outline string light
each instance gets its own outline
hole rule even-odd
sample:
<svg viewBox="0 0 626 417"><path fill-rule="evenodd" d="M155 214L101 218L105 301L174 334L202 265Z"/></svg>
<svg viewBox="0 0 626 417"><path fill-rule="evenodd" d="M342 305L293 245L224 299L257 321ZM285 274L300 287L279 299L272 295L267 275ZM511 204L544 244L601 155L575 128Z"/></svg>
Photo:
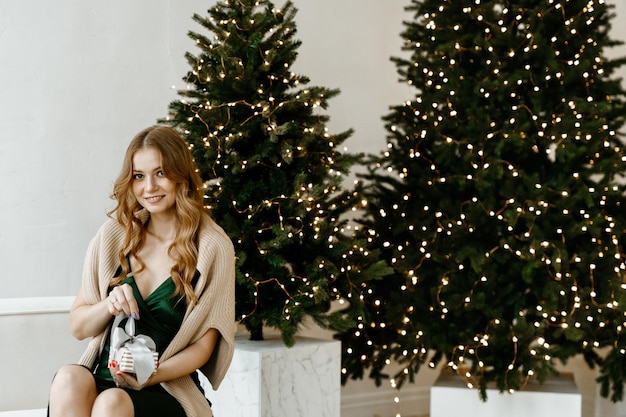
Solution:
<svg viewBox="0 0 626 417"><path fill-rule="evenodd" d="M418 96L395 107L385 119L389 133L386 149L376 163L377 175L368 177L376 183L366 208L371 216L369 242L383 252L397 274L380 285L369 283L364 294L369 313L342 339L346 347L343 378L362 374L365 367L376 380L384 379L383 369L392 357L403 366L389 381L394 389L411 379L423 363L433 369L441 361L459 374L468 387L484 389L483 381L495 381L501 389L512 392L523 389L529 378L543 377L553 368L553 360L611 345L623 357L626 343L620 336L624 320L625 265L621 236L625 227L620 186L614 181L626 168L618 131L623 122L610 111L617 105L623 113L624 90L605 78L611 63L601 54L606 45L606 3L591 0L580 6L554 0L528 8L474 0L471 5L424 1L411 5L417 19L406 26L404 48L412 57L396 61L407 84L417 88ZM601 368L606 388L613 377L620 382L621 357L612 358L617 369Z"/></svg>

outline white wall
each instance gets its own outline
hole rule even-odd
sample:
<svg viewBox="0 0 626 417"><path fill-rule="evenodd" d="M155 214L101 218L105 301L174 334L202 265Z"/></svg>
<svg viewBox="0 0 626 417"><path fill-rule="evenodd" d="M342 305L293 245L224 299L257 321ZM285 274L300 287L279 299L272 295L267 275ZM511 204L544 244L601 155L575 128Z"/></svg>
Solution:
<svg viewBox="0 0 626 417"><path fill-rule="evenodd" d="M3 183L0 202L0 298L74 295L79 284L82 260L88 241L105 218L105 211L111 208L109 194L127 144L136 132L167 114L167 104L177 97L171 86L183 87L181 79L188 69L182 54L195 50L186 32L199 29L190 19L194 11L203 14L216 1L182 0L111 0L104 2L78 0L30 1L0 0L0 177ZM294 70L311 77L311 84L342 89L342 93L329 104L330 130L336 133L352 127L356 132L347 142L350 151L377 152L385 147L385 133L381 119L390 106L412 97L414 93L399 83L390 56L400 54L402 21L412 17L402 10L409 0L295 0L299 38L303 41ZM360 415L365 404L373 416L394 415L393 392L387 385L378 390L370 380L347 384L342 406L347 415ZM405 417L427 409L428 389L437 375L436 371L422 372L417 383L405 388L398 408ZM618 415L615 406L596 401L592 386L585 416ZM626 27L615 20L613 38L626 39ZM626 1L613 0L618 16L626 16ZM612 56L626 54L625 47L608 53Z"/></svg>

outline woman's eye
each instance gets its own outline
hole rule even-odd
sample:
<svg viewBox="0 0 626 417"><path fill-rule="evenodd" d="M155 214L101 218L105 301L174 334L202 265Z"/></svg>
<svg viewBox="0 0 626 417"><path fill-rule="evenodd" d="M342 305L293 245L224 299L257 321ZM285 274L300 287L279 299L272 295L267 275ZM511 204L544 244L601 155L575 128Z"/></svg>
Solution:
<svg viewBox="0 0 626 417"><path fill-rule="evenodd" d="M161 177L165 176L164 172L162 170L158 170L160 171L157 171L157 176Z"/></svg>
<svg viewBox="0 0 626 417"><path fill-rule="evenodd" d="M143 174L140 174L138 173L133 175L133 179L138 180L140 180L144 178Z"/></svg>

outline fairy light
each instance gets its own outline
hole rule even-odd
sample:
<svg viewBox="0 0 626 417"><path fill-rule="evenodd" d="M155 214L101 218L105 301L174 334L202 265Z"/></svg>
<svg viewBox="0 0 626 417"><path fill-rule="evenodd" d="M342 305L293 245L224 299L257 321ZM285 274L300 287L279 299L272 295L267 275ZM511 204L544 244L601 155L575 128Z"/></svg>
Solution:
<svg viewBox="0 0 626 417"><path fill-rule="evenodd" d="M614 106L613 98L598 92L606 74L606 59L600 54L598 17L607 5L602 1L589 1L580 6L552 0L539 11L475 1L462 7L440 4L428 9L417 7L419 31L405 31L405 50L412 54L412 61L401 61L407 84L420 90L416 98L401 103L386 119L389 134L385 151L377 164L382 179L392 177L413 193L405 199L391 186L374 203L371 242L384 251L399 276L405 276L391 290L393 306L387 306L372 289L372 323L359 333L360 344L376 347L363 360L366 365L397 357L403 368L389 379L396 390L424 364L434 369L440 361L463 377L468 387L477 388L481 377L495 373L493 355L506 359L506 381L516 381L512 374L519 374L523 384L503 387L512 393L562 355L558 343L569 343L581 350L621 343L617 337L607 342L596 338L599 331L619 333L626 313L619 302L626 288L625 262L620 237L623 226L620 187L599 181L603 177L623 172L626 166L616 122L608 119L602 108ZM485 306L497 315L451 351L433 361L427 356L438 348L433 340L450 331L452 337L466 337L455 326L463 327L464 316L473 317ZM507 309L489 303L508 287L507 280L528 280L528 293L540 296L538 305ZM548 15L563 19L561 28L552 24L547 46L534 34L544 26ZM463 45L463 31L467 28L482 30L482 41ZM384 314L402 302L412 303L399 318ZM585 161L570 162L582 145L592 150ZM374 329L394 328L396 337L382 341ZM566 333L577 340L568 342L554 335ZM533 168L550 170L553 163L555 175L545 175ZM464 196L462 201L447 198L449 194ZM624 91L617 91L620 100L624 100ZM626 346L620 346L619 353L625 355ZM518 277L506 268L515 268ZM471 65L471 73L462 66Z"/></svg>

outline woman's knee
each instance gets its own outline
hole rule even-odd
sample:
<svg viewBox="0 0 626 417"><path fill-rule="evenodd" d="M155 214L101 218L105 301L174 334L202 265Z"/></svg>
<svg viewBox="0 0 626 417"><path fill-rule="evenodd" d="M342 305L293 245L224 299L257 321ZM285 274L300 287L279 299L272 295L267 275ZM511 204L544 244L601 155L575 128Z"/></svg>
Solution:
<svg viewBox="0 0 626 417"><path fill-rule="evenodd" d="M54 395L55 391L60 391L64 393L64 395L70 395L74 393L83 394L95 393L96 391L95 381L92 373L87 369L78 365L66 365L59 369L54 377L51 386L51 395Z"/></svg>
<svg viewBox="0 0 626 417"><path fill-rule="evenodd" d="M52 382L50 390L49 405L49 416L53 417L89 416L91 413L91 408L97 394L97 390L94 378L90 371L81 366L75 365L68 365L59 369Z"/></svg>
<svg viewBox="0 0 626 417"><path fill-rule="evenodd" d="M129 395L124 390L117 388L112 388L104 391L99 394L94 403L92 411L92 417L107 417L113 415L123 417L134 417L134 407Z"/></svg>

